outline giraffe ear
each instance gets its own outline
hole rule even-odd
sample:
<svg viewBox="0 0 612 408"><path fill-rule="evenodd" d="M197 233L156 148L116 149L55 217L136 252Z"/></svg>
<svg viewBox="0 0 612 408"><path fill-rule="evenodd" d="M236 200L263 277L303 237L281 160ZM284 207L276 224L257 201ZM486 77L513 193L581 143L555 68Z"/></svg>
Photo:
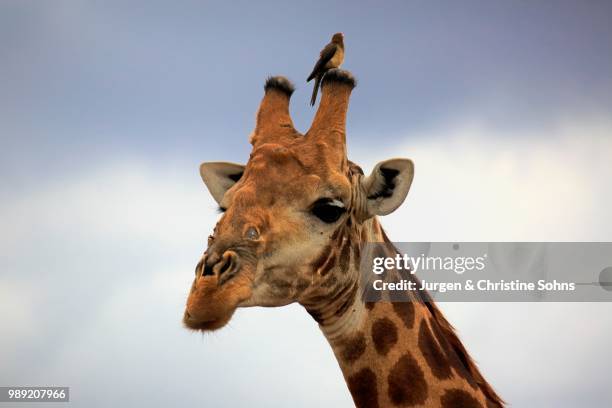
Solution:
<svg viewBox="0 0 612 408"><path fill-rule="evenodd" d="M220 204L227 190L228 190L241 178L244 171L244 166L239 164L224 162L205 162L200 165L200 174L210 193L218 204Z"/></svg>
<svg viewBox="0 0 612 408"><path fill-rule="evenodd" d="M408 159L391 159L378 163L375 167L371 175L363 179L362 184L364 189L367 202L367 211L369 216L381 215L386 215L392 212L402 204L406 197L410 188L414 175L414 166L412 161Z"/></svg>

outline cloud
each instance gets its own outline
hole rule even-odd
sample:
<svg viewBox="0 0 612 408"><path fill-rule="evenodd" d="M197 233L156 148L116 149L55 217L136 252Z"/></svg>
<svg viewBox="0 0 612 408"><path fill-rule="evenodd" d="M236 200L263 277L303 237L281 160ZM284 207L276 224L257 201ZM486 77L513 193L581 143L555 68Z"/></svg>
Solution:
<svg viewBox="0 0 612 408"><path fill-rule="evenodd" d="M414 241L579 241L609 240L612 217L607 209L612 206L612 189L608 181L612 178L612 168L609 164L612 154L612 122L604 120L586 120L581 122L560 124L549 129L547 134L525 132L509 135L504 131L489 128L477 121L448 126L436 132L411 135L410 141L392 149L377 145L379 159L399 156L410 157L415 163L415 179L407 199L401 210L382 220L393 237ZM369 169L374 164L370 153L356 148L354 152L358 162L365 163Z"/></svg>
<svg viewBox="0 0 612 408"><path fill-rule="evenodd" d="M112 390L127 404L165 406L178 400L187 404L238 405L248 399L255 406L280 406L288 397L304 406L325 405L350 406L350 399L332 352L310 317L298 305L277 309L241 309L227 329L203 337L180 328L180 317L194 266L217 216L195 169L185 168L176 162L152 163L140 157L127 160L101 163L73 177L41 181L39 188L8 196L0 204L0 221L3 225L0 288L0 306L4 312L0 383L66 384L73 387L73 406L107 406L117 401L100 394L100 385ZM509 136L475 121L415 137L393 149L378 145L375 159L369 151L353 149L353 158L370 170L377 160L396 156L409 156L416 162L416 179L404 207L382 220L392 238L399 241L494 240L610 240L611 220L608 210L611 204L609 155L612 151L611 123L591 120L556 126L547 137L526 133ZM504 397L518 406L538 400L540 406L570 406L581 398L596 402L605 396L605 359L601 353L612 334L612 322L595 317L609 315L609 304L442 304L487 375Z"/></svg>

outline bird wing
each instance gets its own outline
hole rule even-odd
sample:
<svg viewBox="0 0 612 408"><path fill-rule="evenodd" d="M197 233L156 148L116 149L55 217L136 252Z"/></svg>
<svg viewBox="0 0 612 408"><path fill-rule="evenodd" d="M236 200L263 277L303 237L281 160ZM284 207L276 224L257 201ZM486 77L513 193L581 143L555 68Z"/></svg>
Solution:
<svg viewBox="0 0 612 408"><path fill-rule="evenodd" d="M333 57L337 50L337 45L334 43L330 43L326 45L320 53L320 57L313 69L311 73L307 79L307 82L313 79L319 73L323 70L325 66Z"/></svg>

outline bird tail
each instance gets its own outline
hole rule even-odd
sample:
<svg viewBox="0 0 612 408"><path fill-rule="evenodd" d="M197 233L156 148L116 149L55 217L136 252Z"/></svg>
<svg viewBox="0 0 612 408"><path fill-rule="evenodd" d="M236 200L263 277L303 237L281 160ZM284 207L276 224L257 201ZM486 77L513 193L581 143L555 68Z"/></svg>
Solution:
<svg viewBox="0 0 612 408"><path fill-rule="evenodd" d="M318 91L322 77L321 75L318 75L315 80L314 85L313 91L310 103L311 106L314 106L315 104L318 92Z"/></svg>

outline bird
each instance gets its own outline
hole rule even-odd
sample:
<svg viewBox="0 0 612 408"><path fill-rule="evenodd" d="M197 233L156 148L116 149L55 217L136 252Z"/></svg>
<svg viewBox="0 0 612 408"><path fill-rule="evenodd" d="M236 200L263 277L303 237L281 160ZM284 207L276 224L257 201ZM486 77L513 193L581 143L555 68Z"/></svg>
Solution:
<svg viewBox="0 0 612 408"><path fill-rule="evenodd" d="M320 52L320 56L307 80L308 83L313 79L315 79L314 87L310 104L314 106L321 80L326 72L331 69L340 67L344 60L344 37L342 33L335 33L332 37L331 42L324 47Z"/></svg>

